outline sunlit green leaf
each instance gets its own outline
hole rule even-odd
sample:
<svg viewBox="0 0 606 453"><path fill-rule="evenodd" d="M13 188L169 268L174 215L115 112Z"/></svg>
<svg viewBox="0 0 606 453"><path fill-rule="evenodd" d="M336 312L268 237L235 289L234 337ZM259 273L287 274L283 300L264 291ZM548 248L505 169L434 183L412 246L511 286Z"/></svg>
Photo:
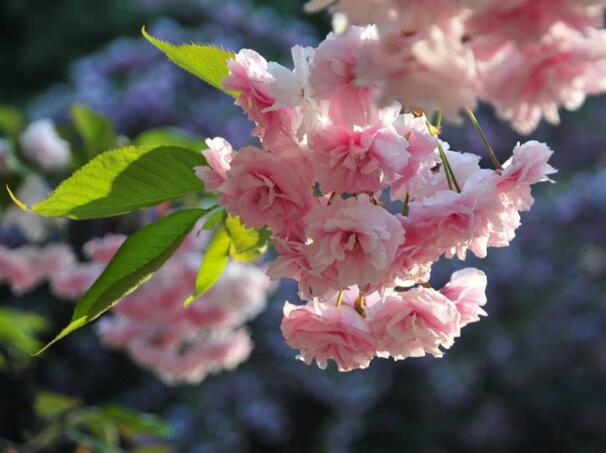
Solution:
<svg viewBox="0 0 606 453"><path fill-rule="evenodd" d="M49 197L31 207L31 212L50 217L66 217L74 219L87 219L112 216L128 213L141 208L153 206L166 201L179 198L189 193L194 193L203 189L203 185L193 171L193 166L204 165L205 161L200 153L189 149L174 147L136 147L132 146L103 153L92 160L59 185Z"/></svg>
<svg viewBox="0 0 606 453"><path fill-rule="evenodd" d="M183 302L187 306L210 289L220 276L229 260L229 254L231 246L231 241L226 229L221 225L216 231L205 253L196 278L194 293Z"/></svg>
<svg viewBox="0 0 606 453"><path fill-rule="evenodd" d="M249 228L242 224L239 217L228 215L225 221L225 226L231 239L231 245L230 254L233 259L240 261L250 261L256 259L266 251L269 235L267 230L258 230L253 228Z"/></svg>
<svg viewBox="0 0 606 453"><path fill-rule="evenodd" d="M235 97L236 93L224 89L223 80L229 73L227 61L235 57L234 53L223 49L211 46L199 44L192 44L174 45L158 39L148 34L144 27L141 32L147 40L163 52L175 64L211 85L228 94Z"/></svg>
<svg viewBox="0 0 606 453"><path fill-rule="evenodd" d="M95 319L135 289L163 265L177 249L205 211L200 209L190 209L176 212L153 223L143 228L129 237L114 256L102 274L80 300L76 306L70 324L54 339L41 350L38 354L42 352L54 343L74 331Z"/></svg>
<svg viewBox="0 0 606 453"><path fill-rule="evenodd" d="M160 146L173 146L191 149L198 152L206 148L204 140L186 131L176 128L160 128L145 131L133 140L133 144L138 145L144 145L157 147Z"/></svg>

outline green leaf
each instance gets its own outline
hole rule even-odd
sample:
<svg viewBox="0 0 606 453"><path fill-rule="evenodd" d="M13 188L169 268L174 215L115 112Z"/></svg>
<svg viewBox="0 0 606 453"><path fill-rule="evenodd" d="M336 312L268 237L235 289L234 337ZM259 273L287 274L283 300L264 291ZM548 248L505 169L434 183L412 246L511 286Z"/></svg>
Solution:
<svg viewBox="0 0 606 453"><path fill-rule="evenodd" d="M226 211L224 206L218 206L209 212L205 222L202 228L208 230L212 230L216 228L219 224L224 222L226 215Z"/></svg>
<svg viewBox="0 0 606 453"><path fill-rule="evenodd" d="M12 136L18 135L23 129L25 124L25 120L23 115L17 108L10 106L0 105L0 131L7 135Z"/></svg>
<svg viewBox="0 0 606 453"><path fill-rule="evenodd" d="M37 394L34 403L34 410L37 416L43 418L52 418L63 415L81 406L82 402L77 398L49 392L42 391Z"/></svg>
<svg viewBox="0 0 606 453"><path fill-rule="evenodd" d="M116 144L116 135L112 124L110 120L104 116L83 105L75 104L71 106L71 113L74 124L77 131L81 137L84 144L84 150L88 160L103 151L113 148Z"/></svg>
<svg viewBox="0 0 606 453"><path fill-rule="evenodd" d="M253 228L249 228L242 224L239 217L235 217L228 215L225 221L225 226L231 239L231 245L230 254L232 258L238 261L250 261L256 259L266 251L269 235L268 230L258 230Z"/></svg>
<svg viewBox="0 0 606 453"><path fill-rule="evenodd" d="M151 43L164 53L173 63L218 89L234 97L238 94L236 92L225 90L223 84L223 80L229 73L227 61L235 57L234 53L220 48L199 44L194 44L174 45L158 39L148 34L143 26L142 31L143 36Z"/></svg>
<svg viewBox="0 0 606 453"><path fill-rule="evenodd" d="M178 146L176 147L191 149L198 152L206 148L205 141L186 131L176 128L160 128L148 130L142 133L133 140L133 144L137 145L158 146Z"/></svg>
<svg viewBox="0 0 606 453"><path fill-rule="evenodd" d="M197 192L203 189L203 184L195 175L192 167L205 164L202 154L189 149L168 146L159 148L145 147L128 147L106 152L96 157L61 183L48 198L36 204L31 208L32 212L49 217L67 217L73 219L90 219L125 214L141 208L153 206L166 201L179 198L189 193ZM14 196L14 201L24 207Z"/></svg>
<svg viewBox="0 0 606 453"><path fill-rule="evenodd" d="M157 437L168 437L171 433L171 426L154 415L138 412L116 405L110 405L102 408L102 413L107 419L111 420L116 424L123 435L130 438L141 435L147 435Z"/></svg>
<svg viewBox="0 0 606 453"><path fill-rule="evenodd" d="M185 300L184 305L187 306L210 289L220 276L229 260L229 254L231 246L231 242L230 237L225 228L221 225L216 231L206 251L204 256L196 278L195 289L194 293Z"/></svg>
<svg viewBox="0 0 606 453"><path fill-rule="evenodd" d="M59 340L95 319L130 293L146 280L165 263L181 244L184 239L205 211L200 209L190 209L176 212L155 222L143 228L128 238L114 256L101 275L80 300L76 306L70 324L59 333L55 338L35 355L38 355Z"/></svg>
<svg viewBox="0 0 606 453"><path fill-rule="evenodd" d="M24 354L31 354L41 346L36 336L47 328L47 322L44 317L34 313L12 309L7 307L0 307L0 343L5 344Z"/></svg>

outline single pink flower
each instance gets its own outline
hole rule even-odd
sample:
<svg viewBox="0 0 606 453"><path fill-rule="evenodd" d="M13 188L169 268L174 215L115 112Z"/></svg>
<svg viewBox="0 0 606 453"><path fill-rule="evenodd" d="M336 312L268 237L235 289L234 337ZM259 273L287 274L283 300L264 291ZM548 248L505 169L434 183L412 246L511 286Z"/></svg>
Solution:
<svg viewBox="0 0 606 453"><path fill-rule="evenodd" d="M296 133L302 120L300 113L294 109L285 107L274 109L277 100L270 87L275 77L268 71L268 63L263 57L253 50L243 49L228 64L230 73L223 82L226 89L238 92L236 102L247 114L249 118L257 124L257 128L253 131L253 135L258 136L263 143L264 147L271 150L275 153L285 153L298 148Z"/></svg>
<svg viewBox="0 0 606 453"><path fill-rule="evenodd" d="M313 178L311 165L305 156L280 157L253 147L246 147L238 152L232 162L231 168L227 173L227 180L220 188L222 195L221 199L233 215L238 215L247 226L258 228L268 225L274 234L282 232L300 232L303 226L301 220L317 202L313 195Z"/></svg>
<svg viewBox="0 0 606 453"><path fill-rule="evenodd" d="M352 198L346 200L336 199L328 206L317 206L304 219L306 226L306 235L311 242L307 248L307 256L310 267L308 273L333 281L331 291L335 292L353 285L361 286L381 280L389 270L398 248L404 241L405 232L397 218L382 207L371 204L367 196L359 196L358 199ZM326 296L326 288L312 288L312 294L317 297Z"/></svg>
<svg viewBox="0 0 606 453"><path fill-rule="evenodd" d="M421 357L428 353L436 357L442 357L443 353L440 348L447 349L451 347L455 338L460 335L460 316L454 303L435 290L418 287L397 295L388 296L384 302L371 306L368 311L368 321L373 334L377 340L377 356L382 357L391 357L397 360L413 357Z"/></svg>
<svg viewBox="0 0 606 453"><path fill-rule="evenodd" d="M536 141L530 141L521 145L519 144L514 148L512 157L504 164L500 179L497 185L499 191L505 194L513 203L518 210L525 211L529 210L535 202L531 194L531 185L540 182L548 181L554 182L547 176L558 172L548 162L553 152L547 145Z"/></svg>
<svg viewBox="0 0 606 453"><path fill-rule="evenodd" d="M487 303L486 294L487 278L485 273L477 269L471 268L465 268L452 274L450 281L439 292L454 303L460 315L460 326L461 328L470 323L476 322L480 320L480 316L488 316L482 307Z"/></svg>
<svg viewBox="0 0 606 453"><path fill-rule="evenodd" d="M233 150L230 144L224 139L220 137L205 140L208 148L202 152L207 161L208 166L199 166L194 168L197 176L204 182L205 190L210 191L217 190L221 184L225 183L227 171L230 169L230 164L233 157Z"/></svg>
<svg viewBox="0 0 606 453"><path fill-rule="evenodd" d="M359 125L364 126L374 121L376 113L374 99L376 92L376 87L373 83L362 85L358 80L356 73L356 67L362 51L372 40L376 39L376 30L372 27L362 28L353 26L344 36L338 36L332 33L321 43L315 52L310 67L310 83L313 95L316 99L330 101L330 115L334 122L341 122L349 126Z"/></svg>
<svg viewBox="0 0 606 453"><path fill-rule="evenodd" d="M407 140L398 134L393 126L398 114L398 110L385 111L380 121L366 128L357 128L351 129L345 126L331 124L312 132L309 137L309 144L320 188L324 192L351 193L380 191L394 182L407 165L409 157Z"/></svg>
<svg viewBox="0 0 606 453"><path fill-rule="evenodd" d="M296 306L286 302L284 308L284 315L281 325L281 330L287 343L291 348L299 350L299 358L309 365L315 359L318 366L322 369L326 368L328 360L333 360L341 372L367 368L376 351L376 343L365 320L355 309L348 305L343 305L339 307L314 301L303 306Z"/></svg>

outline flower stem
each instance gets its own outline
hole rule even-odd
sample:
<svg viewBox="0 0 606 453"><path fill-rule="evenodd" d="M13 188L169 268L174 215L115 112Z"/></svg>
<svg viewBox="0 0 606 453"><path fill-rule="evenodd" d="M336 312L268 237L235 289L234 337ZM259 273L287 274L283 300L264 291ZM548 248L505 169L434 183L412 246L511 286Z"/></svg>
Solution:
<svg viewBox="0 0 606 453"><path fill-rule="evenodd" d="M438 142L438 148L441 160L444 166L445 173L449 184L449 189L453 191L453 185L455 190L459 193L461 193L461 189L457 181L451 166L449 162L446 154L440 142Z"/></svg>
<svg viewBox="0 0 606 453"><path fill-rule="evenodd" d="M435 128L439 131L441 128L442 119L442 115L441 110L437 110L435 114L434 123Z"/></svg>
<svg viewBox="0 0 606 453"><path fill-rule="evenodd" d="M438 128L427 121L427 126L430 133L438 139L438 144L437 144L440 156L444 169L449 189L451 190L455 190L459 193L461 193L461 189L457 181L451 166L449 162L445 151L439 139ZM441 113L439 110L436 114L436 121L441 124Z"/></svg>
<svg viewBox="0 0 606 453"><path fill-rule="evenodd" d="M502 166L499 161L494 151L482 129L478 122L476 117L472 110L466 108L466 113L473 125L490 157L496 170L502 170Z"/></svg>

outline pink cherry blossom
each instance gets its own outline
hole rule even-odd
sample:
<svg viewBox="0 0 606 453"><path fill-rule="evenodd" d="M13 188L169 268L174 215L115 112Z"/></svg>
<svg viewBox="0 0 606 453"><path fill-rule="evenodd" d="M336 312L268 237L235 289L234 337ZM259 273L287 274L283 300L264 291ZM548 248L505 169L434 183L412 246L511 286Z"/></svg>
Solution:
<svg viewBox="0 0 606 453"><path fill-rule="evenodd" d="M468 5L475 8L475 14L471 15L467 24L470 35L481 40L489 40L493 46L513 41L522 45L530 44L541 40L542 36L549 31L554 24L561 23L567 26L581 30L594 26L599 26L602 12L606 3L602 1L554 0L463 0Z"/></svg>
<svg viewBox="0 0 606 453"><path fill-rule="evenodd" d="M559 124L559 106L571 110L576 110L582 105L587 95L598 94L606 92L606 30L590 29L583 33L558 23L552 27L547 35L537 42L520 49L514 46L509 46L488 63L483 65L482 72L486 97L495 107L500 116L512 122L513 127L520 133L529 133L536 128L543 117L552 124Z"/></svg>
<svg viewBox="0 0 606 453"><path fill-rule="evenodd" d="M225 307L233 311L234 315L243 322L254 318L258 315L265 309L267 296L274 288L269 279L262 270L254 266L235 262L230 262L226 267L220 278L215 284L204 296L202 304L212 304Z"/></svg>
<svg viewBox="0 0 606 453"><path fill-rule="evenodd" d="M413 199L420 199L432 196L438 192L448 190L448 181L446 177L444 165L440 165L431 169L425 169L425 171L419 171L410 181L407 187L409 196ZM476 154L446 151L447 158L459 185L464 185L471 175L480 170L480 156Z"/></svg>
<svg viewBox="0 0 606 453"><path fill-rule="evenodd" d="M306 235L311 242L307 249L307 255L310 266L308 273L332 280L334 291L347 288L352 285L363 285L380 280L386 275L394 259L398 246L404 242L405 232L397 218L381 207L372 205L366 196L359 196L358 199L336 200L329 206L317 206L304 219L306 226ZM312 294L318 297L325 295L326 290L312 287Z"/></svg>
<svg viewBox="0 0 606 453"><path fill-rule="evenodd" d="M220 188L222 195L221 199L232 214L238 215L247 226L259 228L268 225L275 235L283 231L301 232L301 220L317 202L313 196L313 178L311 165L305 156L287 157L280 157L253 147L246 147L238 152L232 162L231 168L227 173L227 180Z"/></svg>
<svg viewBox="0 0 606 453"><path fill-rule="evenodd" d="M283 278L289 278L299 281L305 269L310 268L305 254L306 244L303 242L295 240L290 240L286 237L274 236L272 240L273 245L278 255L275 260L269 264L267 274L273 280L279 280Z"/></svg>
<svg viewBox="0 0 606 453"><path fill-rule="evenodd" d="M363 85L358 80L356 69L363 51L376 37L376 31L371 27L364 28L352 27L344 36L338 36L332 33L319 46L315 52L311 63L309 81L314 97L319 100L325 100L330 102L330 116L349 126L359 125L364 126L374 121L376 110L374 103L376 88L372 83Z"/></svg>
<svg viewBox="0 0 606 453"><path fill-rule="evenodd" d="M413 357L421 357L427 354L431 354L435 357L442 357L443 352L440 348L447 349L451 347L455 339L460 333L460 316L454 303L435 290L418 287L404 292L400 295L393 295L386 298L384 302L371 306L368 311L368 321L373 334L377 340L377 356L382 357L391 357L397 360Z"/></svg>
<svg viewBox="0 0 606 453"><path fill-rule="evenodd" d="M126 236L109 234L101 238L96 238L91 240L84 244L83 249L85 255L91 260L100 263L105 264L109 263L115 254L122 245L126 239Z"/></svg>
<svg viewBox="0 0 606 453"><path fill-rule="evenodd" d="M101 274L104 267L101 263L94 262L92 263L80 263L74 264L64 269L53 273L50 278L51 288L52 293L58 297L70 300L76 300L82 296L92 285Z"/></svg>
<svg viewBox="0 0 606 453"><path fill-rule="evenodd" d="M410 202L410 215L406 222L412 224L415 229L426 232L419 247L427 249L432 247L449 257L456 255L463 260L467 250L471 250L477 257L486 257L487 245L504 246L501 242L504 238L508 239L507 243L513 238L515 229L519 226L519 218L516 211L509 210L505 199L499 197L496 185L498 177L495 172L488 170L479 170L469 176L460 193L448 190L437 191L433 196ZM499 241L493 241L492 237L499 237Z"/></svg>
<svg viewBox="0 0 606 453"><path fill-rule="evenodd" d="M224 139L220 137L205 140L208 148L202 152L207 161L208 166L201 166L195 167L196 176L204 182L206 191L213 191L218 189L220 185L226 181L226 176L227 172L230 168L230 164L233 157L233 150L230 144Z"/></svg>
<svg viewBox="0 0 606 453"><path fill-rule="evenodd" d="M0 245L0 282L4 281L8 283L14 293L20 295L32 290L56 273L69 268L76 258L68 247L60 244L51 244L43 247L28 245L13 249Z"/></svg>
<svg viewBox="0 0 606 453"><path fill-rule="evenodd" d="M519 144L514 148L512 157L504 164L502 174L497 186L500 191L505 193L508 198L513 201L516 209L526 211L530 209L534 203L534 199L531 195L531 185L539 182L548 181L554 182L547 176L558 172L548 162L553 152L547 145L536 141L530 141L521 145Z"/></svg>
<svg viewBox="0 0 606 453"><path fill-rule="evenodd" d="M0 245L0 281L4 281L8 283L14 293L19 294L29 291L33 289L43 281L44 274L36 269L29 268L31 261L29 257L34 254L32 249L23 247L17 252Z"/></svg>
<svg viewBox="0 0 606 453"><path fill-rule="evenodd" d="M487 301L485 293L487 284L487 278L484 272L473 268L465 268L452 274L450 281L439 292L455 304L456 308L460 315L460 327L463 327L470 323L479 321L481 316L487 315L483 308Z"/></svg>
<svg viewBox="0 0 606 453"><path fill-rule="evenodd" d="M355 24L363 25L373 23L392 29L396 28L405 32L417 31L433 25L438 25L446 23L454 17L462 13L463 9L457 0L340 0L336 1L322 0L313 0L306 3L305 8L306 12L315 12L330 6L331 13L345 18L346 25Z"/></svg>
<svg viewBox="0 0 606 453"><path fill-rule="evenodd" d="M219 339L211 339L207 341L195 341L187 347L177 346L164 346L155 344L153 340L132 342L128 347L128 351L134 361L155 372L169 385L186 384L197 384L210 374L213 374L225 369L232 370L247 359L253 347L249 335L244 331L238 331L224 336Z"/></svg>
<svg viewBox="0 0 606 453"><path fill-rule="evenodd" d="M300 114L293 109L284 107L277 109L271 108L276 104L277 100L270 88L274 78L268 69L268 63L263 57L253 50L243 49L233 59L228 62L230 74L223 81L225 89L238 92L236 103L245 111L250 119L256 123L258 127L253 131L254 135L261 138L265 147L270 149L277 153L283 153L297 148L296 132L301 121Z"/></svg>
<svg viewBox="0 0 606 453"><path fill-rule="evenodd" d="M328 125L311 133L309 139L309 145L321 190L325 192L375 192L386 188L396 180L407 165L409 156L407 140L398 134L392 124L397 117L399 108L390 112L386 112L383 119L367 128L350 128L340 125Z"/></svg>
<svg viewBox="0 0 606 453"><path fill-rule="evenodd" d="M396 123L396 129L398 133L406 138L408 142L407 150L409 154L409 158L405 169L401 173L401 177L391 186L391 195L393 199L403 200L410 191L410 185L411 181L420 175L431 173L431 170L437 166L440 161L436 152L438 139L429 132L427 124L427 120L424 115L418 117L412 114L401 114Z"/></svg>
<svg viewBox="0 0 606 453"><path fill-rule="evenodd" d="M376 349L376 343L365 320L355 309L348 305L336 306L315 301L303 306L296 306L286 302L284 308L284 315L281 325L282 332L287 343L290 347L299 351L298 357L309 365L315 359L318 366L322 369L326 368L328 360L334 360L340 372L366 368L372 359Z"/></svg>
<svg viewBox="0 0 606 453"><path fill-rule="evenodd" d="M380 40L373 41L358 62L356 72L361 82L380 84L379 104L383 106L388 105L394 100L401 102L406 108L420 108L427 112L441 110L446 118L458 121L460 110L465 108L474 109L476 105L481 86L479 82L475 58L471 49L462 43L464 31L461 26L454 26L446 28L433 27L424 33L402 33L398 31L382 36ZM451 90L454 85L457 89Z"/></svg>

